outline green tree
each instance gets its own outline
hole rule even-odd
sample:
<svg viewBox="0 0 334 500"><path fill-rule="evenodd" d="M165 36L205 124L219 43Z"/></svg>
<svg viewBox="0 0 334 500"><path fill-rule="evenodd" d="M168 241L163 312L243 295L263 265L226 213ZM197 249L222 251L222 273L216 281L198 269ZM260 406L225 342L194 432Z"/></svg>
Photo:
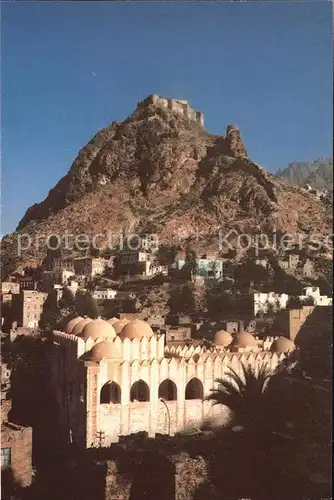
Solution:
<svg viewBox="0 0 334 500"><path fill-rule="evenodd" d="M46 334L50 333L57 328L58 324L61 319L61 314L60 309L58 303L58 299L57 290L52 290L48 295L44 303L42 312L41 317L39 323L39 327L42 331L42 332Z"/></svg>
<svg viewBox="0 0 334 500"><path fill-rule="evenodd" d="M174 262L178 251L178 247L176 245L172 245L162 244L161 246L160 244L156 257L156 259L159 265L164 266L171 266Z"/></svg>
<svg viewBox="0 0 334 500"><path fill-rule="evenodd" d="M89 248L89 255L94 258L98 258L100 255L100 250L97 248L96 248L91 244Z"/></svg>
<svg viewBox="0 0 334 500"><path fill-rule="evenodd" d="M218 265L216 261L212 261L211 263L210 261L209 267L209 271L214 278L215 278L218 270Z"/></svg>
<svg viewBox="0 0 334 500"><path fill-rule="evenodd" d="M276 311L276 309L275 304L274 304L268 300L266 303L266 316L269 317L273 317Z"/></svg>
<svg viewBox="0 0 334 500"><path fill-rule="evenodd" d="M306 297L306 298L302 300L302 305L305 306L313 306L315 305L315 301L313 297L311 296L310 296Z"/></svg>
<svg viewBox="0 0 334 500"><path fill-rule="evenodd" d="M171 314L191 314L196 312L196 302L193 287L189 284L182 285L177 285L171 290L170 297L168 302L168 306Z"/></svg>
<svg viewBox="0 0 334 500"><path fill-rule="evenodd" d="M235 277L236 281L241 289L248 289L253 282L256 287L265 286L268 282L268 273L266 269L261 265L255 263L252 259L248 259L235 269Z"/></svg>
<svg viewBox="0 0 334 500"><path fill-rule="evenodd" d="M303 307L303 303L299 296L293 296L288 299L286 307L288 309L299 309Z"/></svg>
<svg viewBox="0 0 334 500"><path fill-rule="evenodd" d="M90 280L87 283L86 287L89 292L94 292L94 291L97 287L98 286L99 278L94 278Z"/></svg>
<svg viewBox="0 0 334 500"><path fill-rule="evenodd" d="M72 318L76 316L76 306L75 297L73 293L70 288L66 287L64 287L62 296L58 304L61 320L65 319L68 321Z"/></svg>
<svg viewBox="0 0 334 500"><path fill-rule="evenodd" d="M213 390L206 400L213 401L213 405L225 405L230 409L233 415L233 424L240 426L248 433L261 432L268 427L268 417L267 413L268 405L266 390L271 373L267 366L263 365L256 372L251 365L246 366L241 363L242 371L241 377L229 366L226 379L216 379L219 385L217 390Z"/></svg>
<svg viewBox="0 0 334 500"><path fill-rule="evenodd" d="M114 279L119 279L121 275L122 262L121 259L121 254L116 254L113 263L112 275Z"/></svg>
<svg viewBox="0 0 334 500"><path fill-rule="evenodd" d="M76 310L79 316L88 316L93 319L98 318L100 314L98 306L96 300L92 296L90 292L86 291L86 292L79 290L78 291L75 296Z"/></svg>
<svg viewBox="0 0 334 500"><path fill-rule="evenodd" d="M196 252L195 250L189 248L186 250L185 263L182 269L182 272L187 280L191 280L196 276L198 269L197 257Z"/></svg>

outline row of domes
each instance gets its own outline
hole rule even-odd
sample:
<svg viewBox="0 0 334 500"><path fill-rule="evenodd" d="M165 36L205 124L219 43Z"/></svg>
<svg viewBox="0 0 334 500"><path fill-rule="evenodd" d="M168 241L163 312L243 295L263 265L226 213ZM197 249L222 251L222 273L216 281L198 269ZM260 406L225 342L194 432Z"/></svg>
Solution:
<svg viewBox="0 0 334 500"><path fill-rule="evenodd" d="M130 321L125 318L122 319L114 318L107 320L77 317L69 321L64 330L66 333L75 335L86 340L89 338L96 340L99 338L113 338L118 335L121 339L128 338L131 340L135 338L140 338L144 337L149 338L153 336L154 334L149 324L144 321L136 319Z"/></svg>
<svg viewBox="0 0 334 500"><path fill-rule="evenodd" d="M257 340L250 334L246 332L237 333L234 339L230 333L224 330L220 330L216 332L214 340L215 344L222 346L227 346L231 344L236 347L254 347L258 345Z"/></svg>
<svg viewBox="0 0 334 500"><path fill-rule="evenodd" d="M87 317L77 317L69 321L64 330L66 333L75 335L86 340L91 337L94 340L101 339L114 338L118 336L122 339L127 338L131 340L135 338L151 338L154 334L150 326L147 322L137 319L132 320L113 318L107 320L97 319L93 320ZM236 348L258 347L259 343L250 333L244 332L239 333L233 338L231 334L223 329L216 332L214 340L215 344L222 347L232 346ZM280 352L287 352L293 350L295 346L294 342L284 337L280 337L273 342L271 347L271 351Z"/></svg>
<svg viewBox="0 0 334 500"><path fill-rule="evenodd" d="M215 344L222 347L232 346L236 348L258 347L259 343L250 333L245 332L237 333L234 339L231 334L224 330L220 330L216 332L214 339ZM296 347L293 341L284 337L280 337L275 340L271 346L271 351L278 352L283 352L285 353L291 351Z"/></svg>

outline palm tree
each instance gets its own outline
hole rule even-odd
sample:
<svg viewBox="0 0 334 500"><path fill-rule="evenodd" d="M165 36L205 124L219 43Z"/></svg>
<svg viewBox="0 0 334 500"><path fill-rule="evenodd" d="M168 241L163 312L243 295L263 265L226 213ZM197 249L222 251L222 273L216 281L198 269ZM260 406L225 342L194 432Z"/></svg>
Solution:
<svg viewBox="0 0 334 500"><path fill-rule="evenodd" d="M226 379L217 379L216 381L219 385L217 390L212 390L211 394L206 397L206 400L213 401L213 405L223 405L228 407L233 415L234 430L239 429L249 433L259 432L263 433L264 429L269 424L268 419L269 416L267 410L269 406L268 395L266 392L268 382L272 374L266 365L262 365L257 371L250 365L241 364L242 368L242 376L239 376L237 372L230 367Z"/></svg>

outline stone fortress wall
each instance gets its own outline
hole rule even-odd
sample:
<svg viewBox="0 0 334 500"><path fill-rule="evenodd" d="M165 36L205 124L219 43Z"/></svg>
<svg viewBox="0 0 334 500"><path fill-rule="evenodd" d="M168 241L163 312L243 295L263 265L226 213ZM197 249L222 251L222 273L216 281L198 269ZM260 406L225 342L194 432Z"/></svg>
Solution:
<svg viewBox="0 0 334 500"><path fill-rule="evenodd" d="M143 100L137 103L137 108L143 108L150 105L157 105L169 109L174 112L179 114L189 120L195 122L204 127L204 113L200 112L193 109L186 100L180 100L162 97L156 94L152 94Z"/></svg>
<svg viewBox="0 0 334 500"><path fill-rule="evenodd" d="M229 352L218 347L212 351L204 347L165 347L165 335L155 335L150 338L138 338L102 337L84 339L72 334L54 331L54 353L51 372L53 381L53 388L57 396L60 424L65 439L69 436L72 441L85 447L101 445L107 446L119 440L119 436L146 430L152 438L156 433L173 434L187 427L199 428L204 420L218 418L221 423L228 420L228 410L204 400L217 385L215 380L226 376L228 365L241 374L241 363L257 367L267 364L273 371L285 357L286 353L263 350L271 346L273 339L266 339L262 349L250 351L245 348L239 348L238 352ZM101 351L107 343L109 351L105 355ZM93 355L99 348L102 355Z"/></svg>

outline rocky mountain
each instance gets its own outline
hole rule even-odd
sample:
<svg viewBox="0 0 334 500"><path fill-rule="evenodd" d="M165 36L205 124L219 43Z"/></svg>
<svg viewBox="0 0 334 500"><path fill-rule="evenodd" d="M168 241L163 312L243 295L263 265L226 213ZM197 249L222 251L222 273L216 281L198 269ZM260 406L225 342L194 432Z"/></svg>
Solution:
<svg viewBox="0 0 334 500"><path fill-rule="evenodd" d="M303 186L309 184L312 188L331 191L333 188L333 159L324 157L308 163L306 162L291 162L287 168L278 170L276 175L285 178L299 186Z"/></svg>
<svg viewBox="0 0 334 500"><path fill-rule="evenodd" d="M285 179L270 174L249 158L237 125L228 125L224 135L211 135L204 129L203 115L190 107L187 102L162 98L154 94L138 104L134 112L122 122L115 122L98 132L86 146L82 148L67 174L51 190L45 200L30 207L20 222L16 232L8 235L2 241L3 274L7 275L28 265L34 266L40 264L46 255L46 246L41 243L51 233L62 238L65 233L76 235L83 233L89 237L100 234L99 246L110 241L110 234L117 235L122 231L157 233L162 242L186 243L192 235L197 234L197 245L207 249L217 248L219 228L226 234L229 230L251 234L261 231L271 231L275 228L283 232L295 233L316 230L324 233L330 229L331 218L324 204ZM18 253L18 242L24 234L29 234L31 245L25 250Z"/></svg>

